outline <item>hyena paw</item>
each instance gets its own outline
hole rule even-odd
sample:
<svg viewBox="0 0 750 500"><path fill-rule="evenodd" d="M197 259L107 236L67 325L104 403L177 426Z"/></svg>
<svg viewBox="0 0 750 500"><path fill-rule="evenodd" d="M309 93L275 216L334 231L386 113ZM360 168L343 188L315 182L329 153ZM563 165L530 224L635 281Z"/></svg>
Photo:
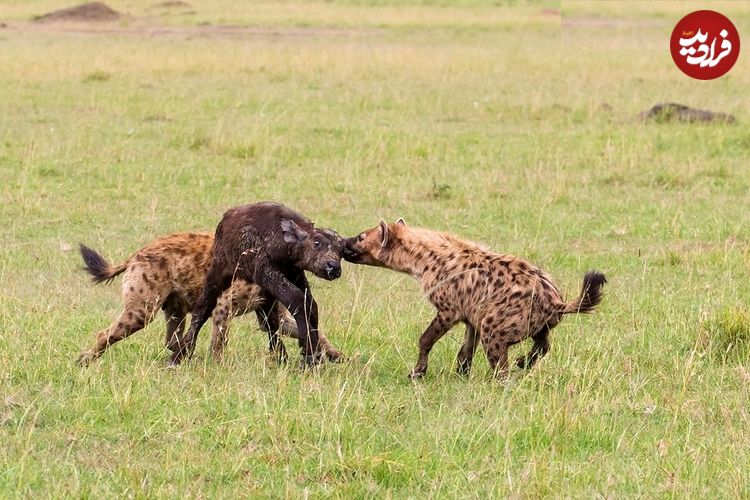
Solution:
<svg viewBox="0 0 750 500"><path fill-rule="evenodd" d="M527 367L529 361L527 356L521 356L517 358L516 363L516 364L519 368L524 369Z"/></svg>
<svg viewBox="0 0 750 500"><path fill-rule="evenodd" d="M423 378L425 374L425 371L414 370L409 373L407 377L411 380L414 381L419 380Z"/></svg>

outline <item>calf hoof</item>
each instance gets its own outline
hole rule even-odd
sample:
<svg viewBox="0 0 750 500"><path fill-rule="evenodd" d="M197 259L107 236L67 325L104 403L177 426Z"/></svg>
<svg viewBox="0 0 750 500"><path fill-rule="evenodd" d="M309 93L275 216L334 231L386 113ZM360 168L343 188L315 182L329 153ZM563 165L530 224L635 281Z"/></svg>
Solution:
<svg viewBox="0 0 750 500"><path fill-rule="evenodd" d="M316 367L322 363L322 355L319 353L311 355L304 355L301 360L300 364L303 369L308 369Z"/></svg>
<svg viewBox="0 0 750 500"><path fill-rule="evenodd" d="M166 343L166 348L173 353L177 352L179 350L180 344L179 340L175 339L172 340Z"/></svg>
<svg viewBox="0 0 750 500"><path fill-rule="evenodd" d="M336 363L341 363L346 359L343 353L335 349L330 349L326 351L326 357L329 362Z"/></svg>
<svg viewBox="0 0 750 500"><path fill-rule="evenodd" d="M170 358L168 361L168 365L171 367L175 367L179 365L182 361L184 357L179 353L182 351L176 351Z"/></svg>
<svg viewBox="0 0 750 500"><path fill-rule="evenodd" d="M91 352L87 351L81 354L77 359L77 363L79 366L84 367L89 366L96 358Z"/></svg>
<svg viewBox="0 0 750 500"><path fill-rule="evenodd" d="M456 369L456 373L461 376L468 376L470 372L472 366L470 362L463 362L459 361L457 364Z"/></svg>

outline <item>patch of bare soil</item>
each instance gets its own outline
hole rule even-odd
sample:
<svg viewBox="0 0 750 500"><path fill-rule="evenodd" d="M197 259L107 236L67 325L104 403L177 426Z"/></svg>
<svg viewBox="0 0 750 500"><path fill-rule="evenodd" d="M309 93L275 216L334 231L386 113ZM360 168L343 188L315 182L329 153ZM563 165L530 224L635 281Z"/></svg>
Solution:
<svg viewBox="0 0 750 500"><path fill-rule="evenodd" d="M8 29L21 32L28 31L74 34L99 35L120 35L139 36L152 38L165 37L188 39L204 38L241 39L257 39L273 41L305 41L313 39L345 39L353 41L371 39L380 35L380 31L372 29L322 28L259 28L253 27L209 24L194 26L165 26L153 23L159 21L155 18L136 18L126 26L108 23L85 23L55 22L13 23L8 25Z"/></svg>
<svg viewBox="0 0 750 500"><path fill-rule="evenodd" d="M58 10L44 14L35 18L34 22L54 22L59 21L72 22L110 22L119 20L122 15L105 4L101 2L91 2L72 7Z"/></svg>
<svg viewBox="0 0 750 500"><path fill-rule="evenodd" d="M655 28L665 26L665 21L655 19L623 18L600 17L583 15L577 16L572 16L562 15L562 28Z"/></svg>

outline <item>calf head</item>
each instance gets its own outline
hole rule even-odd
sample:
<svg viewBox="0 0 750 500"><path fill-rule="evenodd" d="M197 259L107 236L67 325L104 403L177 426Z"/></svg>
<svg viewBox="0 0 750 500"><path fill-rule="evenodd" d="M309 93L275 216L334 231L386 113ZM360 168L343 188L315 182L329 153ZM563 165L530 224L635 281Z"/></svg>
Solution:
<svg viewBox="0 0 750 500"><path fill-rule="evenodd" d="M344 240L344 247L343 256L346 261L354 263L381 267L386 266L386 257L389 250L389 245L394 243L402 226L406 226L404 220L400 218L394 223L389 225L382 218L379 225L365 231L356 236Z"/></svg>
<svg viewBox="0 0 750 500"><path fill-rule="evenodd" d="M345 241L334 231L329 229L322 229L314 228L307 230L301 227L292 220L288 219L282 219L281 224L282 235L285 243L292 245L296 248L294 265L311 272L317 276L327 280L333 280L341 276L341 260Z"/></svg>

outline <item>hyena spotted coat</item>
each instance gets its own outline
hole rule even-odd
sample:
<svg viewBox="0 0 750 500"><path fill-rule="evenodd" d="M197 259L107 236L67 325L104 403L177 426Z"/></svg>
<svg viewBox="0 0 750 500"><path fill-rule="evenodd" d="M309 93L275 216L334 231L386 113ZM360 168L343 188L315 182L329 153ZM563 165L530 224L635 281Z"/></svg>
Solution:
<svg viewBox="0 0 750 500"><path fill-rule="evenodd" d="M408 226L400 218L395 224L386 224L383 220L378 226L346 240L344 258L350 262L382 267L409 274L418 279L424 292L437 310L437 314L419 339L419 358L409 377L418 378L426 374L429 353L436 342L452 327L462 321L466 326L465 338L457 359L457 371L468 375L477 343L480 339L496 377L502 378L508 374L508 348L530 336L534 343L529 355L517 359L519 367L530 367L549 350L549 333L567 313L591 313L602 299L602 287L606 282L605 275L591 271L584 276L582 293L575 301L565 303L549 275L530 263L516 256L495 253L475 243L462 240L452 235Z"/></svg>
<svg viewBox="0 0 750 500"><path fill-rule="evenodd" d="M112 281L119 274L124 273L122 291L124 309L112 324L97 334L95 346L80 355L79 362L84 365L101 356L108 347L145 327L162 308L167 324L165 344L170 350L175 351L184 329L187 314L191 311L202 289L209 264L212 258L214 235L203 233L176 233L159 238L142 248L121 264L112 266L99 253L84 245L79 248L88 272L96 283ZM227 342L230 318L254 311L260 316L260 307L263 303L259 286L238 279L221 295L212 313L213 327L211 349L215 359L220 359ZM286 310L280 310L280 325L283 333L294 338L299 338L295 320ZM330 361L337 361L343 354L333 347L321 332L319 342Z"/></svg>

